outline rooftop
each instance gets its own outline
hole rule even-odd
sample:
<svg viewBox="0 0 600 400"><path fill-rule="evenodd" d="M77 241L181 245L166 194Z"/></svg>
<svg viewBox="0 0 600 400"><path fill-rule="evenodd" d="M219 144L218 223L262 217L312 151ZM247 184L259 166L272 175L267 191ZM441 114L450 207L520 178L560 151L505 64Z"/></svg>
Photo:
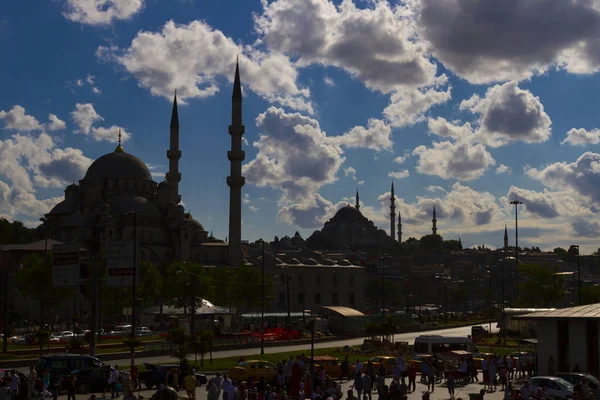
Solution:
<svg viewBox="0 0 600 400"><path fill-rule="evenodd" d="M588 320L600 320L600 303L597 303L580 306L558 309L550 311L541 311L519 316L512 317L516 320L569 320L573 319Z"/></svg>

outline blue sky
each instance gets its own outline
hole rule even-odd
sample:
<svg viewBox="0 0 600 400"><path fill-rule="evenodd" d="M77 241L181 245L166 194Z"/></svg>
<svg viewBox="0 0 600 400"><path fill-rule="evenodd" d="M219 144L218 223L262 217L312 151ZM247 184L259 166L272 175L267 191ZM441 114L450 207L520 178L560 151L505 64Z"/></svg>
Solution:
<svg viewBox="0 0 600 400"><path fill-rule="evenodd" d="M504 1L412 0L408 1L246 0L46 0L7 2L0 4L0 141L0 214L32 225L60 199L65 185L81 178L92 160L114 150L118 128L126 133L124 147L149 165L158 183L165 177L172 92L177 88L180 101L182 195L186 208L216 236L227 237L228 161L231 84L235 60L239 54L244 96L245 143L243 237L252 240L301 232L306 238L359 191L364 214L383 229L389 229L387 191L394 180L405 238L430 233L432 206L437 205L439 232L446 238L461 238L465 245L501 246L505 223L513 242L514 211L507 203L517 197L525 204L520 209L520 243L548 248L580 243L583 254L597 250L600 227L597 210L600 200L600 136L597 118L600 54L600 3L559 0Z"/></svg>

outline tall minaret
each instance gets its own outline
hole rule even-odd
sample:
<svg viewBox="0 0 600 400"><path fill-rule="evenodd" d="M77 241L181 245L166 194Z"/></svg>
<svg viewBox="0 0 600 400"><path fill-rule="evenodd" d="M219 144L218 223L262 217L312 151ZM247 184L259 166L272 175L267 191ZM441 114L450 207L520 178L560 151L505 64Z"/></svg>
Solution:
<svg viewBox="0 0 600 400"><path fill-rule="evenodd" d="M357 188L355 199L355 208L358 210L360 210L360 206L359 195L358 189Z"/></svg>
<svg viewBox="0 0 600 400"><path fill-rule="evenodd" d="M401 243L402 243L402 230L401 213L399 209L398 216L398 232L397 230L398 242Z"/></svg>
<svg viewBox="0 0 600 400"><path fill-rule="evenodd" d="M508 242L508 236L507 227L505 224L504 241L504 249L505 257L508 252L509 243Z"/></svg>
<svg viewBox="0 0 600 400"><path fill-rule="evenodd" d="M396 236L395 231L395 223L396 225L395 218L396 215L395 210L395 199L394 186L393 181L391 186L390 207L390 229L391 239L395 239Z"/></svg>
<svg viewBox="0 0 600 400"><path fill-rule="evenodd" d="M433 210L432 227L432 231L433 235L437 235L437 224L436 211L435 204Z"/></svg>
<svg viewBox="0 0 600 400"><path fill-rule="evenodd" d="M181 179L181 174L178 168L179 160L181 157L181 152L179 149L179 125L177 101L176 93L175 91L170 127L170 147L167 151L167 156L169 160L169 170L166 175L166 178L168 185L171 198L176 204L179 204L181 200L181 196L178 190L178 186Z"/></svg>
<svg viewBox="0 0 600 400"><path fill-rule="evenodd" d="M245 179L242 175L242 162L245 158L245 153L242 149L242 136L245 131L245 127L242 122L242 95L239 71L239 63L236 61L236 66L232 99L232 122L229 128L229 133L231 137L231 149L227 154L230 164L230 176L227 177L227 184L230 189L229 232L229 241L228 245L229 257L229 264L236 267L241 265L243 261L243 256L241 246L241 237L242 217L241 213L242 205L242 187L245 183Z"/></svg>

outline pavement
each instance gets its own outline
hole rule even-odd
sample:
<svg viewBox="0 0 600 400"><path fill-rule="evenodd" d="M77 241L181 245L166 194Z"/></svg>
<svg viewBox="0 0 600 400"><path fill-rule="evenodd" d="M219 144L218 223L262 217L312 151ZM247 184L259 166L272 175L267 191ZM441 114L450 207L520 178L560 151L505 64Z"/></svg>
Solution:
<svg viewBox="0 0 600 400"><path fill-rule="evenodd" d="M469 393L478 393L483 387L481 383L473 383L466 386L457 385L455 389L455 399L469 400ZM430 393L430 400L449 400L450 398L447 388L445 384L436 385L434 392ZM416 391L408 394L408 400L421 400L423 393L427 391L427 386L418 382L419 378L417 378ZM487 392L485 396L485 400L503 400L504 395L504 391L498 390L493 392ZM207 396L206 385L196 389L196 400L207 400ZM145 399L149 399L155 392L155 390L143 390L140 392L135 392L136 397L140 394ZM343 400L347 398L347 391L353 383L352 381L342 383ZM76 396L76 400L85 400L89 399L89 395L84 395L80 394ZM182 400L188 399L184 391L180 391L179 394ZM377 400L378 396L376 392L372 392L372 396L373 400ZM66 394L58 397L59 400L66 400ZM389 385L392 379L388 378L385 383ZM96 394L98 400L102 399L101 394ZM105 398L110 399L110 394ZM483 379L480 374L480 382Z"/></svg>
<svg viewBox="0 0 600 400"><path fill-rule="evenodd" d="M458 327L428 331L424 331L396 334L393 339L397 342L407 342L412 345L416 337L420 335L432 334L446 336L467 336L471 334L471 326L465 327ZM213 352L213 359L254 355L260 352L259 348L246 348L244 349L239 349ZM324 348L339 347L361 345L365 338L345 339L334 341L315 342L315 349ZM285 352L300 351L304 350L310 352L310 344L305 344L297 345L291 344L281 346L265 347L265 353L268 354ZM148 363L161 364L172 363L176 361L171 355L154 357L141 357L135 359L136 364ZM113 360L106 362L112 365L126 366L130 365L130 358L123 358L125 359ZM29 372L29 367L15 368L15 369L26 374Z"/></svg>

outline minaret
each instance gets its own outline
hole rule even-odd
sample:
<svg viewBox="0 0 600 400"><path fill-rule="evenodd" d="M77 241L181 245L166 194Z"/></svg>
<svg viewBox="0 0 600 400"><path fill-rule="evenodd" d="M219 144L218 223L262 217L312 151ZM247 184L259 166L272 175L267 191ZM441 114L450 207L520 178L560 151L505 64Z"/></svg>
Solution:
<svg viewBox="0 0 600 400"><path fill-rule="evenodd" d="M436 211L435 204L433 210L432 227L432 231L433 235L437 235L437 224Z"/></svg>
<svg viewBox="0 0 600 400"><path fill-rule="evenodd" d="M230 174L227 178L227 184L230 188L229 221L229 264L236 267L241 265L243 261L243 257L241 245L242 209L242 187L245 183L245 179L242 175L242 162L245 158L245 153L242 149L242 136L245 131L245 127L242 122L242 95L239 71L239 62L236 62L236 66L232 98L232 122L228 129L231 137L231 149L227 154L230 164Z"/></svg>
<svg viewBox="0 0 600 400"><path fill-rule="evenodd" d="M401 243L402 243L402 230L401 213L399 209L398 216L398 232L397 230L398 242Z"/></svg>
<svg viewBox="0 0 600 400"><path fill-rule="evenodd" d="M395 223L396 225L395 218L396 215L395 210L395 199L394 186L393 181L391 187L390 208L390 229L391 239L395 239L396 236L395 231Z"/></svg>
<svg viewBox="0 0 600 400"><path fill-rule="evenodd" d="M508 248L509 246L508 239L507 226L505 224L504 241L504 250L505 256L508 252Z"/></svg>
<svg viewBox="0 0 600 400"><path fill-rule="evenodd" d="M360 206L359 195L358 189L357 188L355 199L356 199L355 202L355 208L358 210L360 210Z"/></svg>
<svg viewBox="0 0 600 400"><path fill-rule="evenodd" d="M169 160L169 170L165 176L169 189L171 199L177 204L179 204L181 200L181 196L178 190L179 183L181 179L181 174L178 167L181 156L181 152L179 149L179 125L177 101L176 93L175 91L170 126L170 147L167 151L167 156Z"/></svg>

